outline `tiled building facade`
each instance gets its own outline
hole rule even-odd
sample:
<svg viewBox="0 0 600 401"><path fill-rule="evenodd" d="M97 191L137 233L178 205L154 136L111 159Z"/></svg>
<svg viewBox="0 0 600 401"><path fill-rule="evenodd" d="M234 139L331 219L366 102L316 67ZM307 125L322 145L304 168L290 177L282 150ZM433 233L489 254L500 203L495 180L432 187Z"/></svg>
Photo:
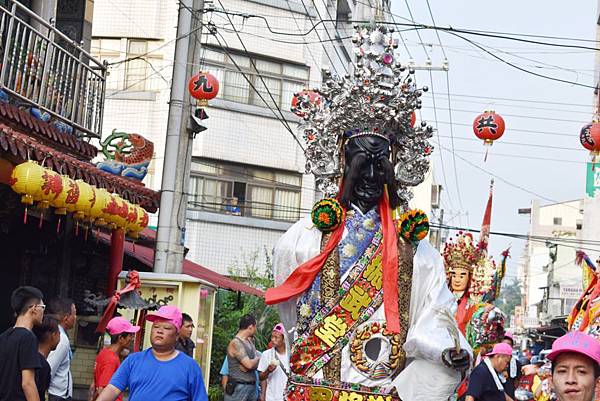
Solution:
<svg viewBox="0 0 600 401"><path fill-rule="evenodd" d="M210 118L204 121L208 129L196 136L193 145L193 159L189 191L185 246L190 249L187 258L223 274L250 264L262 270L266 265L266 257L275 242L292 223L311 209L316 197L313 176L303 174L305 162L302 151L289 133L245 80L244 73L273 108L276 103L293 131L299 119L289 111L292 95L303 88L320 86L322 70L327 69L342 75L350 60L350 33L353 13L363 19L373 13L361 2L346 0L333 2L320 0L221 0L226 11L249 16L230 15L231 20L244 45L233 31L228 16L221 12L206 12L202 20L216 24L218 33L215 38L203 30L201 59L196 63L197 70L208 70L220 80L220 93L206 110ZM177 16L177 0L95 0L92 52L112 63L142 54L143 58L110 66L103 134L107 135L113 129L145 135L155 143L155 160L145 181L150 188L160 189L165 138ZM417 193L418 207L428 210L431 182L429 178ZM272 32L298 33L313 30L303 37L274 34L268 30L264 20L258 17L265 17ZM336 23L318 24L319 19L333 19L337 19ZM211 6L221 11L221 2L213 1ZM259 78L254 66L259 70L264 82ZM149 10L148 3L154 3L154 10ZM271 94L264 89L265 83Z"/></svg>

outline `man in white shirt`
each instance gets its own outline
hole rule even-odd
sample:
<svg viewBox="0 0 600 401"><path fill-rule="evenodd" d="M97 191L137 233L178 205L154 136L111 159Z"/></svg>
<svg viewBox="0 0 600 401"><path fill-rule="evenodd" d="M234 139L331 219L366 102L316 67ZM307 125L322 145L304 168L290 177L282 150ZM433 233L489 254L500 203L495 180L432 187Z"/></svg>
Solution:
<svg viewBox="0 0 600 401"><path fill-rule="evenodd" d="M278 323L273 329L271 339L273 347L267 350L261 355L258 367L259 374L261 382L266 380L266 390L261 392L261 401L283 401L288 379L288 375L290 370L289 363L289 356L286 332L282 323Z"/></svg>
<svg viewBox="0 0 600 401"><path fill-rule="evenodd" d="M70 400L72 396L73 382L70 368L72 355L69 338L66 332L75 326L76 318L76 307L72 300L67 298L58 298L50 301L49 308L54 317L59 321L60 341L56 349L49 354L47 360L51 368L51 379L48 391L49 396L47 401L53 401Z"/></svg>

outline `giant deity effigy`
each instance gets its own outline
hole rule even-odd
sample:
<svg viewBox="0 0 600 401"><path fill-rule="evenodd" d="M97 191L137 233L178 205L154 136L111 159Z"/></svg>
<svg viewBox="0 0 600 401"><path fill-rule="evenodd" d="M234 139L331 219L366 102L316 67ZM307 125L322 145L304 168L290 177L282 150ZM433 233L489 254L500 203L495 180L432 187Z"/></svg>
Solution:
<svg viewBox="0 0 600 401"><path fill-rule="evenodd" d="M277 243L273 257L275 287L266 292L266 303L280 305L280 314L285 326L294 328L290 362L291 370L286 397L290 401L444 401L453 394L472 358L471 350L454 319L455 300L447 286L443 258L427 241L428 219L422 211L410 209L411 188L421 183L429 169L428 158L433 149L428 141L434 130L425 123L414 126L414 110L421 107L420 97L428 89L416 87L414 69L399 62L395 53L398 43L385 26L356 27L352 41L356 60L350 73L340 77L326 76L322 88L298 93L292 110L303 119L298 129L306 142L306 171L315 175L317 188L326 196L314 206L312 213L294 224Z"/></svg>

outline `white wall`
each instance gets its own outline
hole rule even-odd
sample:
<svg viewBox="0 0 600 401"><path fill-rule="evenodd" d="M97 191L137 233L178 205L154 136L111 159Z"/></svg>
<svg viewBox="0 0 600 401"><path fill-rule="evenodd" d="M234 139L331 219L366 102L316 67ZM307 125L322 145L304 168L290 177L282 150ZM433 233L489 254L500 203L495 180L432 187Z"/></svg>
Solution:
<svg viewBox="0 0 600 401"><path fill-rule="evenodd" d="M582 238L582 230L577 230L577 223L583 222L584 229L588 225L581 210L584 204L582 200L577 200L554 204L540 206L539 201L535 200L532 203L529 236L562 238L576 240ZM520 274L521 278L526 280L526 298L529 308L528 315L532 317L536 316L538 310L532 306L542 300L544 292L540 287L552 286L552 297L559 287L553 287L549 280L548 271L543 268L550 263L549 254L549 249L543 241L537 241L529 239L523 265ZM578 247L577 243L571 244L560 243L557 239L557 256L554 266L552 281L560 286L576 286L581 285L581 269L574 263L576 251ZM562 221L560 225L554 225L554 218L560 218Z"/></svg>
<svg viewBox="0 0 600 401"><path fill-rule="evenodd" d="M175 44L178 4L177 0L94 0L93 37L121 39L118 46L120 60L127 58L127 38L146 39L152 40L150 50L159 49L150 53L153 68L161 73L150 70L153 75L147 80L147 90L142 92L124 91L108 91L104 118L103 135L108 135L114 127L121 131L139 133L155 143L155 157L144 183L151 188L160 190L174 49ZM303 173L305 161L302 152L280 122L264 115L269 109L261 108L263 113L256 113L256 106L248 107L241 105L235 110L226 102L220 101L207 108L209 119L204 121L208 129L196 137L193 146L193 156L208 158ZM289 225L275 221L268 227L247 223L241 218L234 224L219 223L207 217L198 218L201 214L189 211L186 235L186 245L189 249L188 258L225 275L233 264L243 264L244 259L258 251L260 257L256 262L264 266L263 249L270 250ZM274 59L306 65L310 67L309 87L321 86L321 69L331 66L330 59L336 64L332 70L343 74L339 59L331 45L327 45L328 58L316 32L302 37L284 37L299 44L276 43L261 19L251 18L244 21L243 31L240 35L248 51ZM267 1L228 0L224 2L226 9L266 16L273 30L310 30L313 26L299 2L270 1L286 7L269 6ZM426 181L415 189L415 196L411 204L430 213L432 175L428 174ZM308 211L315 203L314 180L312 175L303 175L300 208ZM230 49L244 50L234 33L219 29ZM127 64L110 67L110 79L123 82ZM213 20L218 26L229 23L223 14L214 14ZM321 2L317 2L321 15L326 19L327 11ZM209 44L218 45L217 41L209 36L202 36ZM233 16L235 26L241 26L242 18ZM321 39L328 38L321 26L318 30ZM368 11L355 9L354 14L368 15ZM316 12L307 4L314 19ZM330 7L329 12L335 17L335 9ZM288 111L290 106L284 105L283 110ZM151 225L157 217L151 216Z"/></svg>

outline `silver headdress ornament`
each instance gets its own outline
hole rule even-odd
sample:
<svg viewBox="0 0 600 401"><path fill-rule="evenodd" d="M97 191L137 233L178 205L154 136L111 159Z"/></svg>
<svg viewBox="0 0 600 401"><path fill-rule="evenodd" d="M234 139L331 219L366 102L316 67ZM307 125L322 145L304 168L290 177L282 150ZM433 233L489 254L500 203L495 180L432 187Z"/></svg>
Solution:
<svg viewBox="0 0 600 401"><path fill-rule="evenodd" d="M353 73L340 77L334 77L326 72L322 88L296 94L296 103L291 110L303 118L299 130L306 142L306 173L315 174L317 187L327 196L334 196L339 191L338 182L343 172L341 158L345 141L354 136L372 135L383 137L390 141L395 175L398 185L398 194L402 204L406 209L412 196L410 188L422 182L429 167L428 157L434 149L428 141L434 129L425 122L415 128L410 120L414 110L422 108L420 97L428 88L417 89L414 79L414 69L400 63L394 53L398 46L397 40L392 39L393 29L380 25L355 26L355 32L352 39L356 60L353 64Z"/></svg>

